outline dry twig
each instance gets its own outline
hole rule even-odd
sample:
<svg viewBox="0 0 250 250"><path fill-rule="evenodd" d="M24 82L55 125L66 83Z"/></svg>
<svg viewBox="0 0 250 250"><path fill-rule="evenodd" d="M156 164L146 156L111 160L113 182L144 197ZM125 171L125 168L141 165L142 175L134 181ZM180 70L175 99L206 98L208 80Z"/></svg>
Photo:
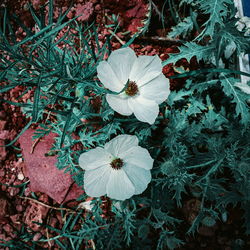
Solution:
<svg viewBox="0 0 250 250"><path fill-rule="evenodd" d="M29 197L17 196L20 198L25 200L29 200L36 203L48 208L55 210L64 211L71 213L77 213L77 211L67 208L63 208L55 207L51 206L39 201Z"/></svg>

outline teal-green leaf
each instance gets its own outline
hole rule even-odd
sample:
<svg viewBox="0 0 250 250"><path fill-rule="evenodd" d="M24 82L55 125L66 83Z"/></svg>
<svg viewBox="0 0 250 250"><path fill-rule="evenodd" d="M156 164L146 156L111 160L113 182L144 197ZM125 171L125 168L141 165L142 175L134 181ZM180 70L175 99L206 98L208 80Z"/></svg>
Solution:
<svg viewBox="0 0 250 250"><path fill-rule="evenodd" d="M220 82L223 88L224 93L228 96L231 97L232 97L232 102L236 104L236 108L235 108L237 116L241 115L241 122L246 125L249 121L250 120L250 116L249 109L246 102L247 98L247 95L240 90L234 86L239 80L235 78L229 76L222 73L221 76Z"/></svg>
<svg viewBox="0 0 250 250"><path fill-rule="evenodd" d="M170 58L163 62L163 66L172 63L174 64L181 59L185 59L189 62L193 57L197 57L197 61L203 60L201 59L205 60L209 59L214 52L215 47L212 45L203 46L199 45L194 42L188 42L184 44L184 46L179 47L180 52L176 54L170 54Z"/></svg>

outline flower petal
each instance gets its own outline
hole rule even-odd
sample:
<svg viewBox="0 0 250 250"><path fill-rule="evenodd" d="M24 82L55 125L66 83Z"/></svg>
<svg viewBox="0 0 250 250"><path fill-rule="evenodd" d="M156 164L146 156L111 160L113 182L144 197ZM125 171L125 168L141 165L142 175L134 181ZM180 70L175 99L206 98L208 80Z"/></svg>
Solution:
<svg viewBox="0 0 250 250"><path fill-rule="evenodd" d="M129 76L131 70L134 63L137 58L135 53L131 48L127 47L128 48L123 48L116 50L112 52L108 59L108 62L119 79L122 83L124 85L127 83Z"/></svg>
<svg viewBox="0 0 250 250"><path fill-rule="evenodd" d="M160 74L160 75L147 83L139 88L140 94L145 98L150 100L154 100L157 104L159 104L166 100L168 96L170 93L170 87L169 80L162 74Z"/></svg>
<svg viewBox="0 0 250 250"><path fill-rule="evenodd" d="M129 98L128 101L129 106L135 115L138 120L149 123L149 124L153 124L159 113L159 109L158 104L154 101L147 99L143 98L140 94L139 96L133 98Z"/></svg>
<svg viewBox="0 0 250 250"><path fill-rule="evenodd" d="M135 147L131 147L129 151L124 152L121 156L125 164L131 165L131 164L144 169L148 170L152 169L154 160L153 159L150 155L147 149L143 148L139 146L133 146Z"/></svg>
<svg viewBox="0 0 250 250"><path fill-rule="evenodd" d="M124 87L124 86L121 81L116 75L115 73L107 61L101 61L97 67L97 76L104 86L112 91L116 92L120 92Z"/></svg>
<svg viewBox="0 0 250 250"><path fill-rule="evenodd" d="M106 94L106 99L111 108L120 114L128 116L132 114L132 112L129 106L128 105L128 98L125 98L119 95Z"/></svg>
<svg viewBox="0 0 250 250"><path fill-rule="evenodd" d="M124 200L130 198L135 192L135 188L125 172L121 169L119 170L112 170L107 186L107 196L113 199L122 200Z"/></svg>
<svg viewBox="0 0 250 250"><path fill-rule="evenodd" d="M129 76L129 79L136 82L139 87L146 83L150 81L162 73L162 63L159 57L157 55L155 56L139 56L136 60L132 68L131 72Z"/></svg>
<svg viewBox="0 0 250 250"><path fill-rule="evenodd" d="M81 154L79 158L79 166L85 170L90 170L98 168L104 165L109 164L112 160L112 155L104 150L103 148L99 147L97 147L97 148L89 150L90 151Z"/></svg>
<svg viewBox="0 0 250 250"><path fill-rule="evenodd" d="M105 165L101 167L93 170L89 170L85 171L84 176L84 189L87 194L88 195L92 197L99 197L106 194L106 187L110 177L111 170L112 170L110 166L109 165Z"/></svg>
<svg viewBox="0 0 250 250"><path fill-rule="evenodd" d="M135 136L123 134L124 135L119 135L112 139L112 140L105 144L104 149L111 154L116 157L120 157L120 155L124 152L128 151L131 147L136 146L137 146L139 142L137 137Z"/></svg>
<svg viewBox="0 0 250 250"><path fill-rule="evenodd" d="M147 187L151 180L151 172L142 168L130 164L126 164L123 168L123 169L126 173L133 184L135 188L135 194L141 194Z"/></svg>

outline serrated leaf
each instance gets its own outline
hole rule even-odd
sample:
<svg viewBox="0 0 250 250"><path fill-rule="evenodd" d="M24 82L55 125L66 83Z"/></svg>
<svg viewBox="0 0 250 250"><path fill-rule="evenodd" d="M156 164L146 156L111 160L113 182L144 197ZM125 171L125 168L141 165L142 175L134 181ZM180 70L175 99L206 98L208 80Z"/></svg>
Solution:
<svg viewBox="0 0 250 250"><path fill-rule="evenodd" d="M203 27L206 27L196 39L201 39L205 36L208 36L213 37L215 30L216 26L219 25L222 27L224 26L223 20L228 14L228 5L233 4L232 0L202 0L201 2L200 0L200 5L199 9L201 10L203 14L205 14L209 15L209 19L204 23Z"/></svg>
<svg viewBox="0 0 250 250"><path fill-rule="evenodd" d="M174 27L172 27L172 31L168 33L168 36L172 38L175 38L179 36L183 36L183 37L187 36L188 33L192 31L194 24L191 17L189 16L184 19L183 20L183 21L179 23ZM197 14L196 15L197 17Z"/></svg>
<svg viewBox="0 0 250 250"><path fill-rule="evenodd" d="M238 79L231 77L229 77L222 73L221 76L221 81L220 81L223 88L224 93L228 96L233 98L232 101L232 102L236 104L236 112L237 116L241 115L241 122L246 125L248 122L250 117L249 113L249 109L246 103L246 95L239 90L235 88L235 85L238 81Z"/></svg>
<svg viewBox="0 0 250 250"><path fill-rule="evenodd" d="M206 59L211 58L211 56L213 53L215 48L214 45L210 45L204 46L199 45L194 42L188 42L183 46L179 47L180 52L176 54L170 54L170 58L163 62L163 66L172 63L174 64L181 59L185 59L189 62L194 57L196 57L198 62L199 61L203 59L204 60L208 60Z"/></svg>
<svg viewBox="0 0 250 250"><path fill-rule="evenodd" d="M186 110L186 114L190 116L191 115L199 113L202 113L202 111L206 110L207 107L201 102L196 100L194 99L196 98L190 98L190 103L188 103L188 109Z"/></svg>
<svg viewBox="0 0 250 250"><path fill-rule="evenodd" d="M175 102L182 100L184 100L182 99L186 96L188 96L192 94L192 91L179 90L178 92L174 91L171 92L169 96L167 101L170 106L172 106L174 103Z"/></svg>

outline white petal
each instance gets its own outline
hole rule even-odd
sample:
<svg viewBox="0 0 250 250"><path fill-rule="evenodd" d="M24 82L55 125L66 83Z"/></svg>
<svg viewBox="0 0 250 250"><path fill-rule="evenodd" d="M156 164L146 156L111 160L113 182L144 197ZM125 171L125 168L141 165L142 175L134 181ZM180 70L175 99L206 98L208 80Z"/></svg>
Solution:
<svg viewBox="0 0 250 250"><path fill-rule="evenodd" d="M135 194L141 194L147 187L151 180L151 175L150 171L130 164L126 164L123 168L123 169L127 174L130 180L133 184L135 187Z"/></svg>
<svg viewBox="0 0 250 250"><path fill-rule="evenodd" d="M85 170L90 170L98 168L104 165L109 164L112 160L112 155L107 152L102 148L101 147L97 147L97 148L89 150L90 151L81 154L79 158L79 166Z"/></svg>
<svg viewBox="0 0 250 250"><path fill-rule="evenodd" d="M112 52L108 59L108 62L117 76L121 81L123 84L124 86L128 80L131 69L137 57L136 56L135 52L130 48L122 48Z"/></svg>
<svg viewBox="0 0 250 250"><path fill-rule="evenodd" d="M154 160L153 159L150 155L147 149L143 148L139 146L134 146L128 151L124 152L121 156L125 164L134 165L135 165L138 167L148 170L152 169Z"/></svg>
<svg viewBox="0 0 250 250"><path fill-rule="evenodd" d="M84 189L88 196L94 197L98 197L106 194L106 187L109 180L111 171L112 169L110 165L106 165L99 168L93 170L89 170L85 171L84 176Z"/></svg>
<svg viewBox="0 0 250 250"><path fill-rule="evenodd" d="M128 98L125 98L119 95L106 94L106 99L111 108L120 114L128 116L132 114L132 112L129 106L128 105Z"/></svg>
<svg viewBox="0 0 250 250"><path fill-rule="evenodd" d="M120 92L124 87L124 86L121 81L117 76L107 61L101 61L97 67L97 76L104 86L112 91L116 92Z"/></svg>
<svg viewBox="0 0 250 250"><path fill-rule="evenodd" d="M139 96L133 98L129 98L128 101L129 106L135 115L138 120L149 123L149 124L153 124L159 113L159 109L158 104L154 101L147 99L143 98L140 94Z"/></svg>
<svg viewBox="0 0 250 250"><path fill-rule="evenodd" d="M137 83L139 87L144 84L150 81L162 73L162 63L159 57L157 56L139 56L136 60L129 76L129 79L136 82Z"/></svg>
<svg viewBox="0 0 250 250"><path fill-rule="evenodd" d="M116 157L120 157L121 154L129 150L130 150L131 147L136 146L137 146L139 142L137 137L135 136L129 135L123 134L125 135L119 135L112 139L112 140L105 144L104 149L111 154Z"/></svg>
<svg viewBox="0 0 250 250"><path fill-rule="evenodd" d="M131 181L129 179L126 173L121 169L119 170L112 170L107 186L107 196L113 199L122 200L124 200L130 198L135 192L135 188Z"/></svg>
<svg viewBox="0 0 250 250"><path fill-rule="evenodd" d="M148 99L153 100L158 104L159 104L166 100L168 96L170 93L170 87L169 80L162 74L160 74L160 75L147 83L139 88L140 93L144 98Z"/></svg>

